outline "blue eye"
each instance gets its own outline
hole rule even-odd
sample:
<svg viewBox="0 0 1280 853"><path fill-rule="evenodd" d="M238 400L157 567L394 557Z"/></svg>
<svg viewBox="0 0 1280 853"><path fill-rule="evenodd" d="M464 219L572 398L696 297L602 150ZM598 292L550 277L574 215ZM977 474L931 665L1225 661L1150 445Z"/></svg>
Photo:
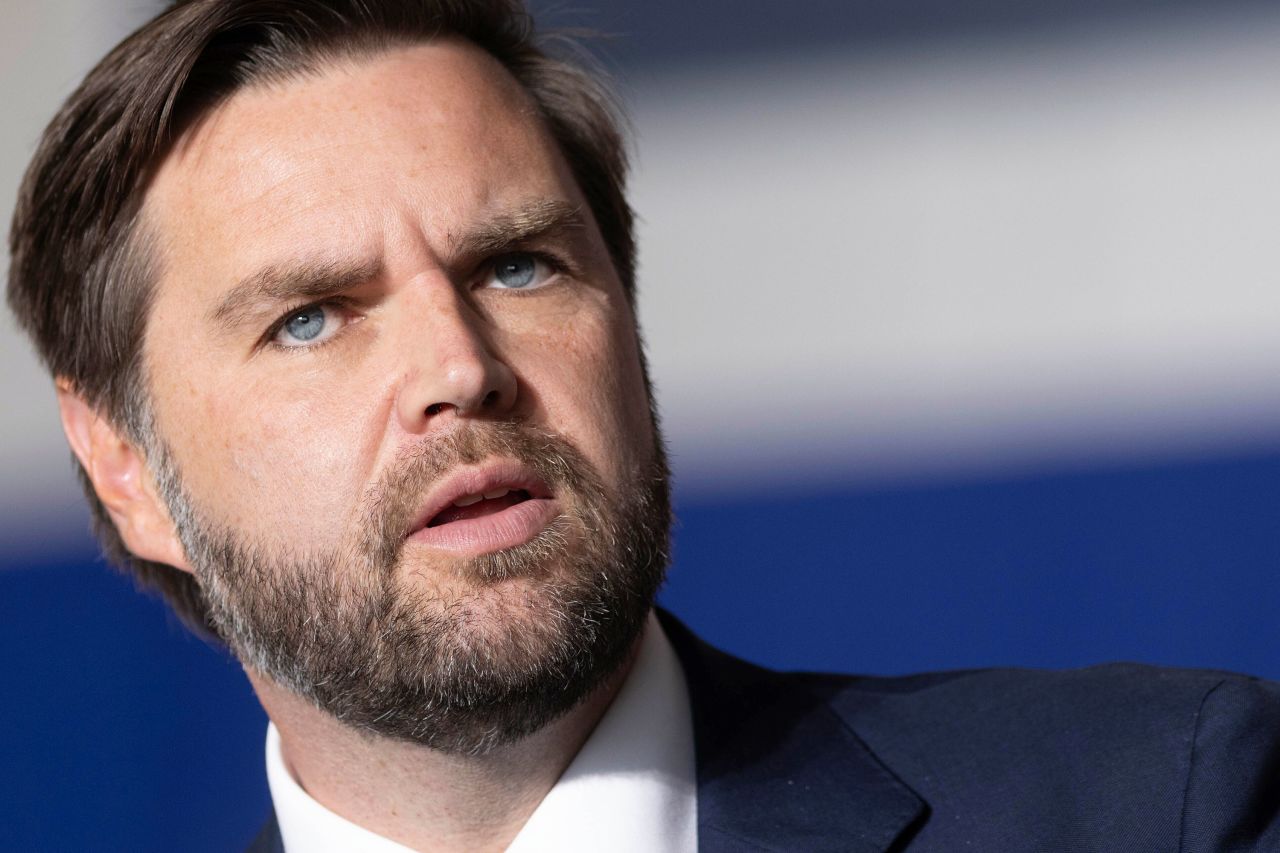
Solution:
<svg viewBox="0 0 1280 853"><path fill-rule="evenodd" d="M533 281L536 271L536 261L528 255L513 255L500 259L495 265L495 277L504 286L512 288L523 288Z"/></svg>
<svg viewBox="0 0 1280 853"><path fill-rule="evenodd" d="M323 309L319 306L315 306L298 313L289 318L284 325L284 330L296 339L303 341L310 341L319 335L325 325L325 317Z"/></svg>
<svg viewBox="0 0 1280 853"><path fill-rule="evenodd" d="M547 263L530 253L513 253L497 258L492 267L491 286L503 289L531 289L541 286L551 275L552 271Z"/></svg>
<svg viewBox="0 0 1280 853"><path fill-rule="evenodd" d="M276 343L285 347L304 347L321 343L336 334L342 326L339 315L334 314L335 308L327 304L318 304L303 308L292 313L284 319L274 337Z"/></svg>

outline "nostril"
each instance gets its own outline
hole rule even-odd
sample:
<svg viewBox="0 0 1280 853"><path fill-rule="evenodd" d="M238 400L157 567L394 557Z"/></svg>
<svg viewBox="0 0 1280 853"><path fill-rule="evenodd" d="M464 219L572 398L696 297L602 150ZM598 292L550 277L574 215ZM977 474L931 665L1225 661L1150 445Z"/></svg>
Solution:
<svg viewBox="0 0 1280 853"><path fill-rule="evenodd" d="M423 410L426 416L433 417L442 413L451 408L456 410L459 415L472 412L474 407L474 411L494 408L501 402L502 396L501 392L497 390L490 390L476 404L468 400L468 405L460 405L454 402L444 401L429 404Z"/></svg>

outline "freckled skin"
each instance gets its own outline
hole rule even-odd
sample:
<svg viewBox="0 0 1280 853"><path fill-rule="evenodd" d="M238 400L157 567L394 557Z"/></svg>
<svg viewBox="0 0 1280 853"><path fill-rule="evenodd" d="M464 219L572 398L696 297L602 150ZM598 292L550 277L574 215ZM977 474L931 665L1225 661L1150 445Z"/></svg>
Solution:
<svg viewBox="0 0 1280 853"><path fill-rule="evenodd" d="M329 68L317 76L240 92L192 130L158 171L143 211L159 240L162 268L144 345L157 419L195 502L209 517L266 544L333 547L349 533L362 496L400 451L477 414L450 409L427 415L428 405L447 401L482 362L514 377L514 393L499 412L557 432L576 444L611 489L649 459L653 442L632 314L586 202L524 93L492 58L465 44L439 41ZM384 273L354 287L338 333L322 347L288 352L259 344L269 322L227 334L210 322L209 311L239 280L265 265L318 255L340 258L381 257ZM519 294L487 286L483 269L450 267L451 236L497 212L531 200L566 201L581 208L589 226L563 246L581 275L565 275L541 288Z"/></svg>

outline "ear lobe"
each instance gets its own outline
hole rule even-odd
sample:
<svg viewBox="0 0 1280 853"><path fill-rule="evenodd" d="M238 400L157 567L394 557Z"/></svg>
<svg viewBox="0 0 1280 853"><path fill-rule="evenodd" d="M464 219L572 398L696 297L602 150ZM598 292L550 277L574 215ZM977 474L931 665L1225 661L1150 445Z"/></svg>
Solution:
<svg viewBox="0 0 1280 853"><path fill-rule="evenodd" d="M139 558L167 564L188 572L192 571L168 513L158 496L143 454L130 442L120 435L112 425L74 391L67 381L59 379L57 383L57 399L63 428L72 450L87 474L99 499L107 510L129 551Z"/></svg>

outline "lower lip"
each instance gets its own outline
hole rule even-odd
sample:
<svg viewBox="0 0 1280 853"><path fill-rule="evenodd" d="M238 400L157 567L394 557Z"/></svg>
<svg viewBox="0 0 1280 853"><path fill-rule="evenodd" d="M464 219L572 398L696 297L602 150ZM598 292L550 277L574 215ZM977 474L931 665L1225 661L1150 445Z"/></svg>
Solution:
<svg viewBox="0 0 1280 853"><path fill-rule="evenodd" d="M476 518L460 520L434 527L425 527L412 534L407 541L462 556L475 556L521 545L533 539L555 518L559 511L558 501L551 498L532 498L506 508L496 513Z"/></svg>

